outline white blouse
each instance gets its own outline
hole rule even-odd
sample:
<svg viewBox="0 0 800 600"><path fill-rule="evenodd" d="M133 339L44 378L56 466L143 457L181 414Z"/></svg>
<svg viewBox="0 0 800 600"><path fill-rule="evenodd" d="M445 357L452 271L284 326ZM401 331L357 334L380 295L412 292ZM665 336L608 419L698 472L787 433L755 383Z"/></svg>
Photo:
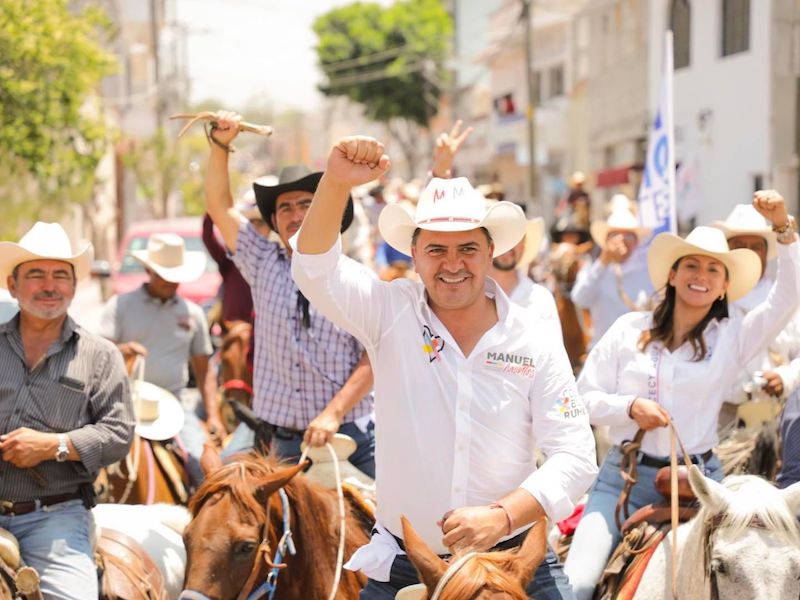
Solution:
<svg viewBox="0 0 800 600"><path fill-rule="evenodd" d="M643 353L637 349L641 334L653 326L652 313L634 312L620 317L591 351L578 381L579 390L590 412L592 424L609 425L611 442L618 444L633 437L638 429L637 423L626 414L631 399L638 397L653 400L669 411L688 452L692 454L704 453L717 444L717 423L719 410L732 382L749 361L769 344L787 324L797 307L800 294L800 243L795 242L790 245L778 245L778 272L775 285L765 301L741 318L728 318L710 323L704 333L708 352L703 360L695 361L693 348L688 342L671 352L658 342L651 343ZM649 454L665 457L670 453L670 428L658 428L644 436L642 450Z"/></svg>

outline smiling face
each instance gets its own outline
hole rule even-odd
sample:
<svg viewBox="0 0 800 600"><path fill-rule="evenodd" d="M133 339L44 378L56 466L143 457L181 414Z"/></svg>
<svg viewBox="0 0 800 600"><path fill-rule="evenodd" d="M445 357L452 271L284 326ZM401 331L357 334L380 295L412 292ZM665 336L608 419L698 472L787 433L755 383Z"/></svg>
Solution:
<svg viewBox="0 0 800 600"><path fill-rule="evenodd" d="M71 264L63 261L55 260L35 260L20 264L12 275L8 277L7 282L8 289L12 296L18 300L21 311L39 319L48 320L54 320L64 316L75 294L76 283L74 270Z"/></svg>
<svg viewBox="0 0 800 600"><path fill-rule="evenodd" d="M458 232L437 232L424 230L420 231L411 249L416 269L426 288L432 309L457 310L473 307L484 295L484 284L491 263L494 244L489 242L487 234L480 228L468 231Z"/></svg>
<svg viewBox="0 0 800 600"><path fill-rule="evenodd" d="M272 217L272 223L273 227L287 248L289 248L288 240L298 231L312 202L313 196L312 192L299 190L286 192L279 195L276 200L275 211Z"/></svg>
<svg viewBox="0 0 800 600"><path fill-rule="evenodd" d="M710 308L714 301L726 292L729 284L727 271L725 265L720 261L709 256L701 255L690 255L680 258L676 267L670 271L669 282L676 289L676 307L682 305L693 308Z"/></svg>

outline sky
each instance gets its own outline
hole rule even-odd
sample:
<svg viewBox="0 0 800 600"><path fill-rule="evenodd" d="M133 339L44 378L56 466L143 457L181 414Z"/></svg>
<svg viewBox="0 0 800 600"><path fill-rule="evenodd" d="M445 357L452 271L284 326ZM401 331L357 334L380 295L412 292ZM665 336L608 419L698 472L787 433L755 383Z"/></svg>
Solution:
<svg viewBox="0 0 800 600"><path fill-rule="evenodd" d="M188 31L187 49L192 103L214 97L225 105L219 108L241 108L252 98L262 96L277 109L296 108L308 111L318 107L322 96L315 89L321 77L316 64L316 36L311 28L314 19L334 7L349 4L354 0L176 0L176 18ZM391 4L391 0L377 0L384 5Z"/></svg>

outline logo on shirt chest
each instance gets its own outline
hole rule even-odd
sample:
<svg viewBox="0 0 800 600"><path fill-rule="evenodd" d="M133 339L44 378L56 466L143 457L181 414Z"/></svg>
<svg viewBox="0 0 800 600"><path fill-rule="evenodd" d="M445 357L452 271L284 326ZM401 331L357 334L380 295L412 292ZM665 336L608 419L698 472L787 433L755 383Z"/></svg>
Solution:
<svg viewBox="0 0 800 600"><path fill-rule="evenodd" d="M495 352L487 352L484 364L487 368L501 371L508 374L517 375L531 379L533 378L535 371L535 366L531 357L509 353Z"/></svg>
<svg viewBox="0 0 800 600"><path fill-rule="evenodd" d="M178 328L186 332L191 332L192 326L191 319L187 316L178 316L176 320Z"/></svg>
<svg viewBox="0 0 800 600"><path fill-rule="evenodd" d="M441 360L441 353L443 350L445 345L444 341L440 336L434 335L429 327L425 324L422 334L424 343L422 347L423 351L427 353L429 361L431 363L437 360Z"/></svg>

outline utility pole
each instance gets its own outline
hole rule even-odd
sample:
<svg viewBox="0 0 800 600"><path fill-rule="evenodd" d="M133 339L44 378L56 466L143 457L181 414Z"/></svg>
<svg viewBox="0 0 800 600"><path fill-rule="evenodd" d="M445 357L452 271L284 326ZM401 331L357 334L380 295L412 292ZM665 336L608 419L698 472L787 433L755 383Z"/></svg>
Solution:
<svg viewBox="0 0 800 600"><path fill-rule="evenodd" d="M541 204L537 197L537 178L535 156L535 125L536 89L533 67L533 30L532 25L533 18L532 14L533 10L532 0L522 0L522 12L520 18L522 20L525 31L525 55L528 98L526 115L528 127L528 185L530 197L529 196L528 207L533 209L534 214L541 214L542 210Z"/></svg>

